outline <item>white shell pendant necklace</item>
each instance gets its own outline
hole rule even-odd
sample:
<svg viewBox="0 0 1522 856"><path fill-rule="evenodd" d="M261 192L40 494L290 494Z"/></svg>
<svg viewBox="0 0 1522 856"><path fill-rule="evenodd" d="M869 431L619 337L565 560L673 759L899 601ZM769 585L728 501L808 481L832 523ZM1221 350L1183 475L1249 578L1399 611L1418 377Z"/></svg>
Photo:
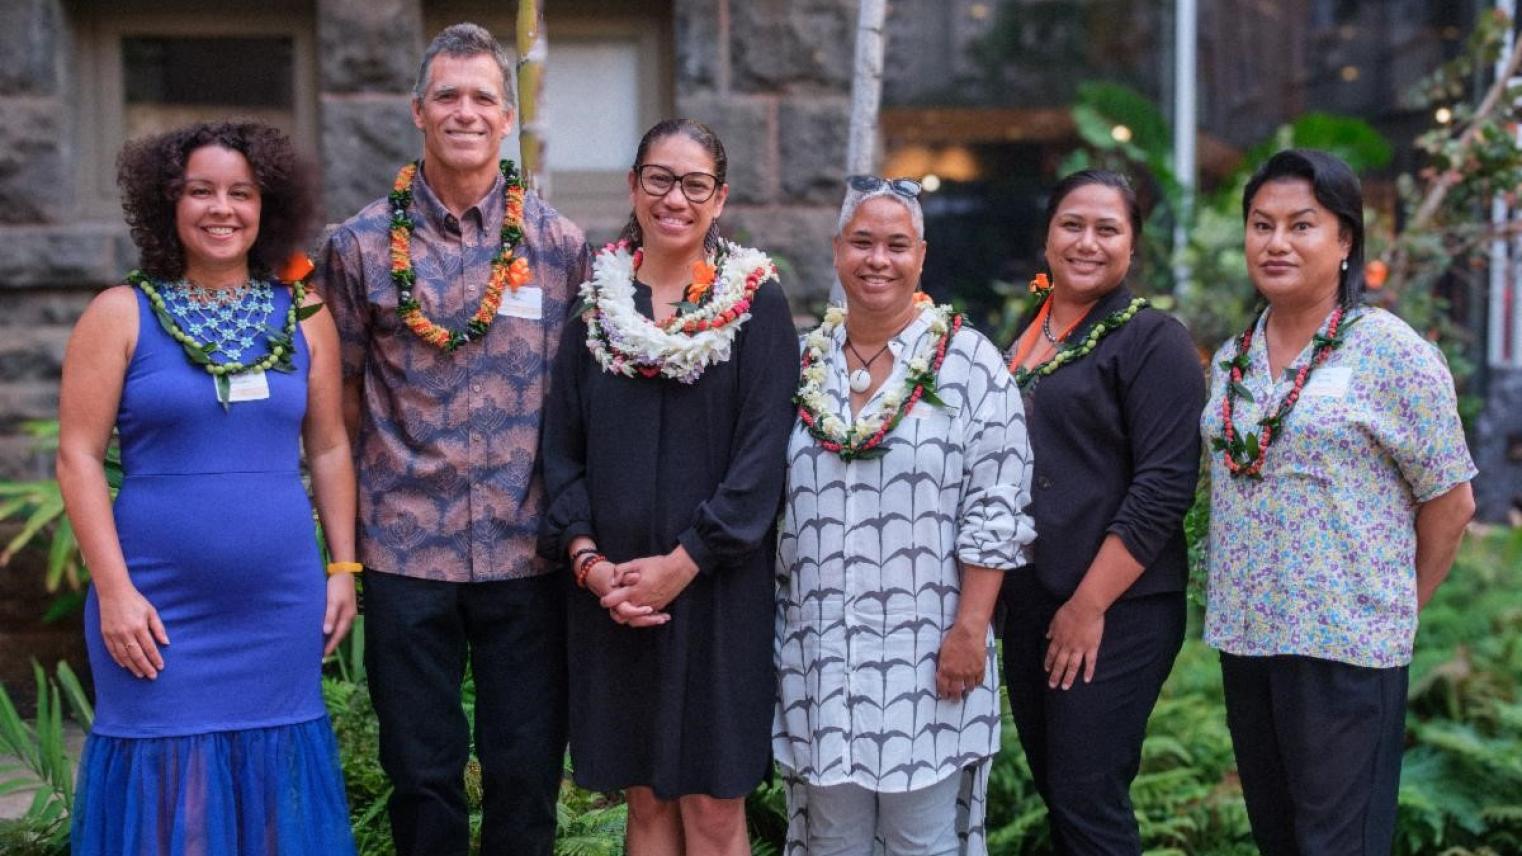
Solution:
<svg viewBox="0 0 1522 856"><path fill-rule="evenodd" d="M874 361L889 349L886 343L869 359L864 359L849 340L845 340L845 346L861 365L856 369L851 371L848 376L850 390L857 394L865 393L870 387L872 382L870 367Z"/></svg>

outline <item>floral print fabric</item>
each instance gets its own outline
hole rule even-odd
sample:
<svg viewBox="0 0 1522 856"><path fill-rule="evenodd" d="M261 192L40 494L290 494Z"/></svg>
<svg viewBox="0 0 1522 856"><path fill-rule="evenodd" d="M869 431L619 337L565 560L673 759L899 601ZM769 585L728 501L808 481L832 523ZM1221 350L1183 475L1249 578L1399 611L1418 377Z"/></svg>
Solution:
<svg viewBox="0 0 1522 856"><path fill-rule="evenodd" d="M1212 452L1208 600L1204 639L1215 648L1240 656L1302 655L1379 669L1409 664L1417 621L1414 522L1418 506L1475 476L1457 410L1454 384L1441 353L1396 316L1375 307L1350 312L1343 343L1311 376L1267 454L1262 479L1231 477L1218 452ZM1265 312L1258 322L1243 383L1252 396L1236 398L1234 420L1240 432L1259 431L1258 420L1272 412L1313 350L1309 343L1276 382L1269 378ZM1221 408L1229 379L1219 364L1236 356L1235 340L1222 347L1212 362L1211 397L1200 422L1206 443L1222 433Z"/></svg>
<svg viewBox="0 0 1522 856"><path fill-rule="evenodd" d="M524 239L517 253L532 268L532 280L505 302L485 336L448 354L414 334L397 314L397 293L390 274L390 206L385 198L372 203L336 229L319 256L314 279L339 331L344 378L362 382L360 427L355 447L359 511L357 531L360 561L376 570L432 580L467 582L521 578L549 572L555 566L535 555L539 522L545 504L538 462L541 415L551 363L569 307L591 261L580 230L530 192L524 204ZM492 189L458 219L450 214L420 174L413 187L411 258L418 279L414 291L428 317L446 327L461 329L479 307L500 243L505 183L499 175Z"/></svg>

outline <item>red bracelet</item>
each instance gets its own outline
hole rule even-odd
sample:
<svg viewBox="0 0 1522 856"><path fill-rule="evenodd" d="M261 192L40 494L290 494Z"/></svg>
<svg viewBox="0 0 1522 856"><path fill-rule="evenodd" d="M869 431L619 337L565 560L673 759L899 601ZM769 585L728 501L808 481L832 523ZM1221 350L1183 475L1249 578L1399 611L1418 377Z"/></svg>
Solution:
<svg viewBox="0 0 1522 856"><path fill-rule="evenodd" d="M578 587L586 589L586 580L592 568L598 563L607 560L603 553L593 552L580 558L575 571L575 580Z"/></svg>

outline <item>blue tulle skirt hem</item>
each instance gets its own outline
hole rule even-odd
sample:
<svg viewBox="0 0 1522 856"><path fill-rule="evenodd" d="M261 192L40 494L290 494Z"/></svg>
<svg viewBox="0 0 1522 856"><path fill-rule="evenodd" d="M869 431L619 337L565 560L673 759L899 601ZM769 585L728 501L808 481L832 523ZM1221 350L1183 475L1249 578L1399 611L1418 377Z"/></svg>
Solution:
<svg viewBox="0 0 1522 856"><path fill-rule="evenodd" d="M71 826L72 853L82 856L351 856L354 848L336 742L327 716L305 722L283 726L165 738L119 738L91 734L85 744Z"/></svg>

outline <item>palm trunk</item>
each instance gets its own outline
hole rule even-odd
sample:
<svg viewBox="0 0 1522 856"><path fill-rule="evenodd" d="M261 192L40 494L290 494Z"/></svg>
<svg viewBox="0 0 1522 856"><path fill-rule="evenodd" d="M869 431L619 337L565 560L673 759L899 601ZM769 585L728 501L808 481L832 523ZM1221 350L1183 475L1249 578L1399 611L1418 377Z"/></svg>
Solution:
<svg viewBox="0 0 1522 856"><path fill-rule="evenodd" d="M847 174L870 174L875 172L885 41L886 0L860 0L854 62L848 144L845 167ZM837 280L831 288L831 303L844 303L844 293Z"/></svg>

